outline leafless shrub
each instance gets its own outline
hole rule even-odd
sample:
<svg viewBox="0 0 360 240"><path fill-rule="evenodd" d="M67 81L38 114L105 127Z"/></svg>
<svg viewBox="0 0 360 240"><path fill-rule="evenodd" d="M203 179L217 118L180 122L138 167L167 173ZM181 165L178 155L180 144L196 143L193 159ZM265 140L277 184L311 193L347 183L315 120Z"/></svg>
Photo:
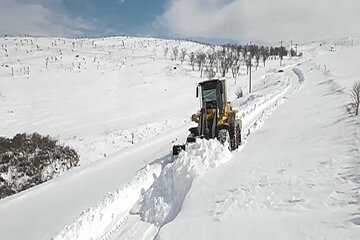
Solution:
<svg viewBox="0 0 360 240"><path fill-rule="evenodd" d="M231 51L229 50L230 48L223 47L223 49L222 51L218 51L217 55L220 63L220 67L222 74L222 75L224 78L227 72L228 72L230 67L232 64L233 60L233 56Z"/></svg>
<svg viewBox="0 0 360 240"><path fill-rule="evenodd" d="M255 56L256 64L256 71L258 69L261 56L260 52L256 52Z"/></svg>
<svg viewBox="0 0 360 240"><path fill-rule="evenodd" d="M55 140L48 136L42 136L38 133L34 133L29 135L25 134L18 134L11 139L0 137L0 199L2 198L29 188L51 179L57 176L68 169L78 165L79 157L76 151L66 146L61 145Z"/></svg>
<svg viewBox="0 0 360 240"><path fill-rule="evenodd" d="M179 54L179 50L178 47L173 47L172 50L173 60L176 61Z"/></svg>
<svg viewBox="0 0 360 240"><path fill-rule="evenodd" d="M356 81L358 82L355 82L352 89L350 94L351 96L352 103L355 113L356 117L357 116L359 112L360 100L360 81Z"/></svg>
<svg viewBox="0 0 360 240"><path fill-rule="evenodd" d="M182 65L185 60L185 58L187 54L187 51L185 48L181 49L180 56L180 58L181 63Z"/></svg>
<svg viewBox="0 0 360 240"><path fill-rule="evenodd" d="M164 55L166 59L168 53L169 49L170 48L166 47L164 49Z"/></svg>
<svg viewBox="0 0 360 240"><path fill-rule="evenodd" d="M194 71L195 61L196 60L195 57L195 53L193 52L191 52L189 56L190 63L192 67L193 72Z"/></svg>
<svg viewBox="0 0 360 240"><path fill-rule="evenodd" d="M208 79L211 79L215 77L216 75L216 71L212 68L206 68L205 72L206 70L206 75Z"/></svg>
<svg viewBox="0 0 360 240"><path fill-rule="evenodd" d="M243 95L243 91L241 87L239 87L236 91L235 93L237 98L241 98Z"/></svg>
<svg viewBox="0 0 360 240"><path fill-rule="evenodd" d="M213 69L217 58L216 52L215 54L214 50L212 50L207 52L207 57L209 61L209 68L212 69Z"/></svg>
<svg viewBox="0 0 360 240"><path fill-rule="evenodd" d="M204 52L200 51L196 53L196 62L198 66L199 72L202 68L203 64L205 64L206 58L206 54Z"/></svg>

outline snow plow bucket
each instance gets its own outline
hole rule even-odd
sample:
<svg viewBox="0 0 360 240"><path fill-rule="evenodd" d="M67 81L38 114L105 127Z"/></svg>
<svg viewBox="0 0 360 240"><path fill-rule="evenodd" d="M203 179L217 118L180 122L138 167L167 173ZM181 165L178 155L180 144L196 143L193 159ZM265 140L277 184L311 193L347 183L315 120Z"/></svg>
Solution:
<svg viewBox="0 0 360 240"><path fill-rule="evenodd" d="M172 154L173 152L173 156L177 156L181 151L185 150L185 145L174 145L173 147Z"/></svg>

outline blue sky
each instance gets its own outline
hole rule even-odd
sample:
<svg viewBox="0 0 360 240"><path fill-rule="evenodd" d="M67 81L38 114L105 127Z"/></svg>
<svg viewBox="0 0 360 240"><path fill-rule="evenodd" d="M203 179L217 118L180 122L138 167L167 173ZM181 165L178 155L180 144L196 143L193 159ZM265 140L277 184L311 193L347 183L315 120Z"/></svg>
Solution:
<svg viewBox="0 0 360 240"><path fill-rule="evenodd" d="M348 0L344 3L338 0L205 0L0 0L0 36L8 33L67 37L133 35L202 40L220 43L229 41L244 44L251 42L277 44L281 41L299 43L337 37L360 36L360 29L357 24L360 20L360 0Z"/></svg>
<svg viewBox="0 0 360 240"><path fill-rule="evenodd" d="M42 35L81 36L139 35L166 36L166 32L156 26L157 18L161 16L166 10L166 6L172 0L0 0L0 32L19 33L29 33Z"/></svg>
<svg viewBox="0 0 360 240"><path fill-rule="evenodd" d="M105 30L104 34L128 34L132 35L141 34L150 34L152 30L152 24L156 19L159 16L165 11L166 0L90 0L63 0L63 6L70 16L75 17L80 17L84 19L94 20L98 26ZM93 31L89 31L88 34L93 35L100 35L102 34L97 28Z"/></svg>

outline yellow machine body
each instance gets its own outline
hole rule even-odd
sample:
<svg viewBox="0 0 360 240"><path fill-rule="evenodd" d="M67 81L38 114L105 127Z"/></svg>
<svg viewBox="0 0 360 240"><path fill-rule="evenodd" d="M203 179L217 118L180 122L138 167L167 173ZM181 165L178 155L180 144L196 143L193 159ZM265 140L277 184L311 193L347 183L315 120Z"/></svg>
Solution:
<svg viewBox="0 0 360 240"><path fill-rule="evenodd" d="M197 114L192 114L192 121L196 122L198 126L189 129L190 133L187 139L187 143L195 142L196 138L217 139L222 143L228 142L229 148L232 150L236 149L241 143L241 135L242 123L240 119L236 119L236 112L233 108L231 103L227 99L227 90L225 78L217 78L204 81L199 83L196 90L196 96L200 98L200 109ZM179 151L185 150L185 145L175 145L173 148L173 155L178 155Z"/></svg>

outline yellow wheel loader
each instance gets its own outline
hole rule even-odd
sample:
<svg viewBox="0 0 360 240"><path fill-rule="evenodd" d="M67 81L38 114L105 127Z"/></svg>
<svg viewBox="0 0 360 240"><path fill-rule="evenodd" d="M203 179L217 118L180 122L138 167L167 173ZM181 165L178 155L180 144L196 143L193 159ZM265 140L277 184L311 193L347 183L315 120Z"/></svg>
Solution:
<svg viewBox="0 0 360 240"><path fill-rule="evenodd" d="M201 107L197 114L192 114L192 121L196 122L198 126L189 129L190 133L187 138L185 145L173 145L173 156L177 155L186 148L186 144L195 142L197 138L208 139L216 139L223 144L227 142L230 150L236 150L241 143L241 138L242 122L240 119L236 119L236 110L233 109L231 103L227 101L227 97L226 78L217 78L204 81L199 83L196 89L196 97L200 97Z"/></svg>

